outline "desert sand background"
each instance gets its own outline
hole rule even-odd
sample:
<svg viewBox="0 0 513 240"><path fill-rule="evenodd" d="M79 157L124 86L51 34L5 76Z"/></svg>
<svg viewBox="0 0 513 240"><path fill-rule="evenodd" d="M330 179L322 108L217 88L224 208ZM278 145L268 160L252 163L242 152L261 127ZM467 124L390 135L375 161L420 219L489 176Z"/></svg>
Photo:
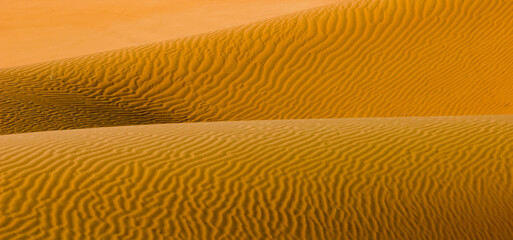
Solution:
<svg viewBox="0 0 513 240"><path fill-rule="evenodd" d="M114 1L92 2L88 9L54 0L43 6L9 2L13 8L1 20L10 24L5 30L27 34L23 27L39 21L28 17L24 23L10 23L13 18L36 11L43 15L57 8L56 14L41 22L40 31L49 31L26 41L41 41L40 54L13 50L24 42L4 41L2 47L20 55L0 70L0 239L513 239L513 192L513 57L513 1L428 0L424 1L381 0L325 1L280 1L213 1L130 3L116 9ZM70 45L54 45L48 35L58 25L78 31L59 32ZM81 28L73 21L75 17L99 16ZM69 12L71 20L56 24L64 12ZM111 19L109 10L125 13ZM154 23L163 14L167 25ZM97 29L96 36L83 29ZM75 44L83 36L83 45Z"/></svg>
<svg viewBox="0 0 513 240"><path fill-rule="evenodd" d="M128 0L124 1L116 0L57 0L39 1L35 0L23 1L0 0L0 64L0 68L17 66L89 54L98 52L167 40L231 27L323 5L347 0L222 0L154 0L148 1Z"/></svg>

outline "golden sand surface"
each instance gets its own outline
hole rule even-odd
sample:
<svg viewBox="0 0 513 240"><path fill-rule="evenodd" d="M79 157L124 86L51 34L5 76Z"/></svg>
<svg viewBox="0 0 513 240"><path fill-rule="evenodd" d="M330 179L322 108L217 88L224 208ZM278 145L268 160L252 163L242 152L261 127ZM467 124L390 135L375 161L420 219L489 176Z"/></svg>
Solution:
<svg viewBox="0 0 513 240"><path fill-rule="evenodd" d="M344 0L324 6L332 0L271 1L200 0L186 1L128 1L123 5L117 0L95 1L90 0L30 2L0 0L0 29L0 65L41 60L105 50L110 51L28 65L0 69L0 239L409 239L513 239L513 22L513 1L414 0ZM154 43L114 50L122 46L148 41ZM17 22L4 21L15 16L28 16ZM29 36L32 30L23 26L32 26L41 33ZM33 42L33 48L15 49ZM288 14L314 5L320 7ZM168 25L155 23L162 17Z"/></svg>
<svg viewBox="0 0 513 240"><path fill-rule="evenodd" d="M199 0L54 0L0 0L0 68L17 66L89 54L98 52L156 42L227 28L264 19L336 2L353 0Z"/></svg>
<svg viewBox="0 0 513 240"><path fill-rule="evenodd" d="M164 42L41 64L0 70L0 110L1 134L63 129L161 123L242 120L369 117L513 114L513 108L513 14L513 1L469 1L457 0L397 1L365 1L341 3L231 29Z"/></svg>
<svg viewBox="0 0 513 240"><path fill-rule="evenodd" d="M237 122L189 123L86 129L17 134L0 136L0 197L0 239L512 239L513 191L513 116L423 117L241 121Z"/></svg>

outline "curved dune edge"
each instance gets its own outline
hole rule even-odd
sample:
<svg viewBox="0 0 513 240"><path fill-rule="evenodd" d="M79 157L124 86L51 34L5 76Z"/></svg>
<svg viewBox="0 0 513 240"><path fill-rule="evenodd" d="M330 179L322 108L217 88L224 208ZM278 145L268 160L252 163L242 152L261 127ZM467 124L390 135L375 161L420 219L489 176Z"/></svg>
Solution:
<svg viewBox="0 0 513 240"><path fill-rule="evenodd" d="M207 0L154 0L150 1L130 0L77 1L61 0L42 1L38 0L26 0L24 1L3 1L0 10L0 68L24 65L105 51L151 43L218 30L249 23L282 15L346 0Z"/></svg>
<svg viewBox="0 0 513 240"><path fill-rule="evenodd" d="M155 125L44 132L0 136L0 238L91 239L125 238L130 239L261 239L265 238L298 239L512 239L511 219L513 215L513 179L512 175L513 143L513 116L495 116L301 120L252 121Z"/></svg>
<svg viewBox="0 0 513 240"><path fill-rule="evenodd" d="M394 1L351 1L223 31L133 48L42 64L0 70L0 134L93 127L182 122L282 119L369 117L513 114L513 108L513 35L513 1L474 1L454 0Z"/></svg>

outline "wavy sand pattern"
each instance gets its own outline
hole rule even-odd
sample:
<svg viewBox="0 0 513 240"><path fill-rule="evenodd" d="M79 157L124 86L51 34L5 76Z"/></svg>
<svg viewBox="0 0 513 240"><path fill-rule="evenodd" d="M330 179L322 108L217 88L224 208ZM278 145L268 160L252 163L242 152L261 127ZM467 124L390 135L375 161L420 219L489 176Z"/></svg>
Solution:
<svg viewBox="0 0 513 240"><path fill-rule="evenodd" d="M513 239L511 218L513 211L513 116L467 116L461 117L386 118L358 119L252 121L207 123L193 123L88 129L8 135L0 137L1 166L0 239L51 238L64 239L279 239Z"/></svg>
<svg viewBox="0 0 513 240"><path fill-rule="evenodd" d="M0 239L391 239L513 239L513 16L513 2L504 0L480 1L448 0L347 0L340 3L220 31L163 42L39 64L0 69Z"/></svg>
<svg viewBox="0 0 513 240"><path fill-rule="evenodd" d="M510 57L513 51L513 1L479 1L445 0L412 1L392 0L388 1L350 1L227 30L165 42L42 64L0 70L0 108L1 134L48 130L157 123L233 120L363 117L462 115L512 114L513 112L513 62Z"/></svg>

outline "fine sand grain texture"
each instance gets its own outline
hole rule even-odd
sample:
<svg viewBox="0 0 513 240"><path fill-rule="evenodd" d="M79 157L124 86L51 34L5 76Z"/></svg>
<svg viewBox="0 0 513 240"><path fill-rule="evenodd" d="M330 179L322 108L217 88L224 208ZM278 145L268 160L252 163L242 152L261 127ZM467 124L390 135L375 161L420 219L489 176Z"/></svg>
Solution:
<svg viewBox="0 0 513 240"><path fill-rule="evenodd" d="M0 136L0 239L513 239L513 231L513 116L468 116L464 117L434 117L252 121L155 125L55 131Z"/></svg>
<svg viewBox="0 0 513 240"><path fill-rule="evenodd" d="M389 1L349 1L226 30L133 48L15 68L0 69L0 134L63 129L160 123L241 120L415 116L513 114L513 1L482 1L440 0L414 1L393 0Z"/></svg>

